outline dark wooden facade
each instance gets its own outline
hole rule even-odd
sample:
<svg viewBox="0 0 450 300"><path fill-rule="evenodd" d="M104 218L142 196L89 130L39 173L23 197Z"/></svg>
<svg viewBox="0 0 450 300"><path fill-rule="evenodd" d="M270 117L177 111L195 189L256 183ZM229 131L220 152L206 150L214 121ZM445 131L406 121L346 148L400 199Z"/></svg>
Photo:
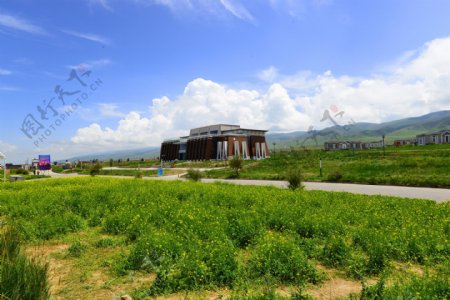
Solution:
<svg viewBox="0 0 450 300"><path fill-rule="evenodd" d="M209 160L218 158L218 142L227 142L227 147L225 157L228 158L235 155L235 143L236 141L239 149L238 152L242 157L243 153L243 145L246 145L247 158L259 158L262 154L262 148L265 143L265 154L269 156L269 149L264 136L258 136L254 135L250 136L236 135L223 135L219 136L210 136L191 138L187 140L185 157L180 155L180 141L167 141L162 143L160 155L161 159L165 161L170 161L184 158L187 160ZM260 155L257 154L257 143L260 143Z"/></svg>
<svg viewBox="0 0 450 300"><path fill-rule="evenodd" d="M160 155L160 159L164 161L170 161L174 160L179 159L179 150L180 146L178 143L169 141L167 142L163 142L161 146Z"/></svg>

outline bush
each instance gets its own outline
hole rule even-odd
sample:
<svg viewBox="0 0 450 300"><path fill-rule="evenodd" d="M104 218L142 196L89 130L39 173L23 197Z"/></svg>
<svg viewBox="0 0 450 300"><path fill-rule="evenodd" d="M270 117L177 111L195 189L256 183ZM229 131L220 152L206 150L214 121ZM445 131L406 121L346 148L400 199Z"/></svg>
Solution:
<svg viewBox="0 0 450 300"><path fill-rule="evenodd" d="M341 171L340 170L336 170L338 171L335 171L329 174L327 178L327 181L334 182L338 182L342 179L343 175Z"/></svg>
<svg viewBox="0 0 450 300"><path fill-rule="evenodd" d="M73 257L80 257L85 251L87 247L87 246L83 244L79 241L77 241L71 245L68 249L68 256Z"/></svg>
<svg viewBox="0 0 450 300"><path fill-rule="evenodd" d="M99 175L102 168L102 166L98 162L94 164L90 169L89 173L92 177L93 176Z"/></svg>
<svg viewBox="0 0 450 300"><path fill-rule="evenodd" d="M339 267L347 265L347 261L351 255L351 249L345 242L341 237L333 237L328 240L323 249L322 255L322 259L324 263L328 266L333 267Z"/></svg>
<svg viewBox="0 0 450 300"><path fill-rule="evenodd" d="M29 171L22 168L20 168L14 171L13 172L18 175L29 175Z"/></svg>
<svg viewBox="0 0 450 300"><path fill-rule="evenodd" d="M288 283L303 284L307 282L316 283L321 279L318 272L309 262L306 255L296 243L294 239L289 236L278 234L267 233L264 237L260 239L250 251L251 257L249 262L248 273L249 277L273 277L281 283Z"/></svg>
<svg viewBox="0 0 450 300"><path fill-rule="evenodd" d="M193 181L200 181L202 177L202 173L198 170L193 169L189 169L187 173L186 177Z"/></svg>
<svg viewBox="0 0 450 300"><path fill-rule="evenodd" d="M301 170L299 167L297 167L289 170L287 174L288 186L289 189L293 190L293 191L297 189L302 188L302 182L303 178Z"/></svg>
<svg viewBox="0 0 450 300"><path fill-rule="evenodd" d="M114 246L114 240L113 240L109 238L106 238L98 240L93 245L97 248L106 248Z"/></svg>
<svg viewBox="0 0 450 300"><path fill-rule="evenodd" d="M239 175L240 170L243 168L243 161L239 156L235 156L230 160L229 164L230 168L235 172L236 177L240 176Z"/></svg>

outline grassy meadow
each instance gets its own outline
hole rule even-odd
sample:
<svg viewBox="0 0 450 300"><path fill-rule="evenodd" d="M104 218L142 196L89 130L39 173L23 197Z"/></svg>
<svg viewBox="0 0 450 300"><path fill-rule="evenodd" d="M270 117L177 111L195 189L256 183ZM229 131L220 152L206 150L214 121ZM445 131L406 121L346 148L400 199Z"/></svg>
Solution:
<svg viewBox="0 0 450 300"><path fill-rule="evenodd" d="M313 191L293 191L268 187L258 187L190 182L167 182L143 180L83 177L79 178L28 182L0 185L0 220L17 231L29 257L48 262L49 293L52 299L106 299L128 293L135 299L155 298L160 299L366 299L450 299L450 203L437 204L431 201Z"/></svg>
<svg viewBox="0 0 450 300"><path fill-rule="evenodd" d="M386 147L385 155L381 149L357 151L345 150L339 151L305 150L272 153L272 157L265 160L255 161L246 161L244 168L240 173L239 177L245 179L261 179L284 180L289 169L298 166L303 170L304 180L374 184L433 187L450 188L450 145L431 145L427 146ZM232 178L236 176L231 169L205 171L205 177L216 178ZM322 158L323 170L322 178L320 177L319 166L319 159Z"/></svg>

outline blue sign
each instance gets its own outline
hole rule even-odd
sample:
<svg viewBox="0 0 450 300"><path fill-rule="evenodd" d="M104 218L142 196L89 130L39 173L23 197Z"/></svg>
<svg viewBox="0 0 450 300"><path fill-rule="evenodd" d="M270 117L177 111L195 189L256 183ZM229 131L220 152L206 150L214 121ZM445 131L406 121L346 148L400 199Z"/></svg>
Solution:
<svg viewBox="0 0 450 300"><path fill-rule="evenodd" d="M51 162L50 155L39 155L39 161L38 166L39 170L50 170L51 168Z"/></svg>
<svg viewBox="0 0 450 300"><path fill-rule="evenodd" d="M157 172L158 177L164 176L163 175L163 170L164 169L160 168L158 170L158 174Z"/></svg>

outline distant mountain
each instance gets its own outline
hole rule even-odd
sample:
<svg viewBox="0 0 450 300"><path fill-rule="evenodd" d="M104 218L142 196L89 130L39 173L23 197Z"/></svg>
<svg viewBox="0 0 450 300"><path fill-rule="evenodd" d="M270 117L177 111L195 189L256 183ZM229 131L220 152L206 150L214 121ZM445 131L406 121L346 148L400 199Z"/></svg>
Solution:
<svg viewBox="0 0 450 300"><path fill-rule="evenodd" d="M318 131L313 134L306 132L278 133L267 133L267 141L273 149L273 143L277 143L279 148L294 146L311 146L316 144L321 147L325 141L336 140L348 140L371 141L381 140L383 134L387 143L391 143L397 139L413 138L419 134L437 131L445 129L450 129L450 110L430 113L422 116L402 119L378 124L376 123L355 123L348 127L340 126L329 127Z"/></svg>
<svg viewBox="0 0 450 300"><path fill-rule="evenodd" d="M116 160L120 159L125 160L129 158L131 160L137 160L142 158L146 159L159 157L160 153L160 147L148 147L150 148L145 148L129 150L125 150L105 152L86 155L82 155L73 157L66 160L73 161L81 160L84 161L90 161L96 159L103 161L111 159ZM65 159L59 161L61 162L65 161Z"/></svg>

